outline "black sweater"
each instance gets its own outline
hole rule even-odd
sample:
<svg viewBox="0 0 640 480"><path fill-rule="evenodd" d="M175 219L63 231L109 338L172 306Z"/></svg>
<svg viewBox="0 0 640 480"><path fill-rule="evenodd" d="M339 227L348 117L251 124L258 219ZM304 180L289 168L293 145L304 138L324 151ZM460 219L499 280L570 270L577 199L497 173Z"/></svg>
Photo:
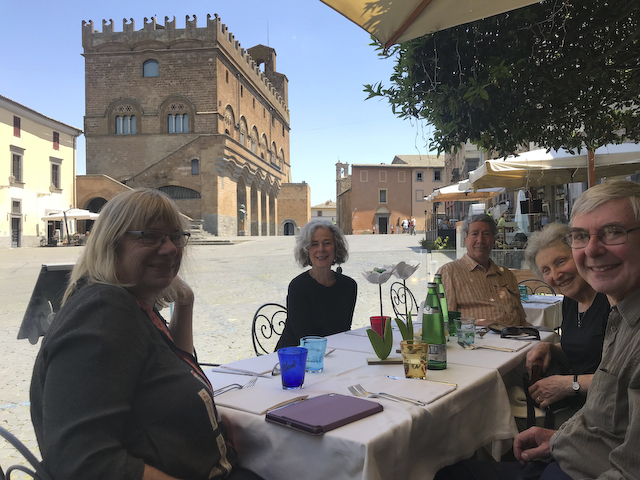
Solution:
<svg viewBox="0 0 640 480"><path fill-rule="evenodd" d="M287 319L284 331L277 345L276 349L289 346L299 345L301 337L311 335L326 336L350 330L357 296L357 283L351 278L335 272L336 283L330 287L326 287L313 280L308 270L293 279L289 285L287 300Z"/></svg>

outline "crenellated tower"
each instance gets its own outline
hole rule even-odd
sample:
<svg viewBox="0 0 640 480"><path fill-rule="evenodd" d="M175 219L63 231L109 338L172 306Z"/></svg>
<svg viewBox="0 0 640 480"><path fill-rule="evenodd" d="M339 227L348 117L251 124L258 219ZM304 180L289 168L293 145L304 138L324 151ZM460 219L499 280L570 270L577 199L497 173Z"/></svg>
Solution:
<svg viewBox="0 0 640 480"><path fill-rule="evenodd" d="M146 186L163 189L177 200L186 215L202 220L205 230L218 234L237 234L269 235L277 231L277 194L282 184L290 182L288 78L276 70L274 49L260 45L245 50L217 15L207 15L206 26L198 28L196 15L185 17L185 28L177 28L175 17L165 17L163 25L155 17L145 18L141 29L136 30L134 19L123 19L122 31L115 31L113 20L103 20L101 31L95 30L93 21L82 21L82 42L85 65L86 104L85 123L88 174L106 174L130 186ZM241 204L245 205L248 218L242 223L238 213Z"/></svg>

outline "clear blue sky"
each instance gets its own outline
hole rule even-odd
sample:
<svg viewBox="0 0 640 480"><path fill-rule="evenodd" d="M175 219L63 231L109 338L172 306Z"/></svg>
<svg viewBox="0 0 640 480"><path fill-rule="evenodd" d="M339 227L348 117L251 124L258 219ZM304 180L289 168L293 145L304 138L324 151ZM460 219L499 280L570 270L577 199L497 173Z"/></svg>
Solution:
<svg viewBox="0 0 640 480"><path fill-rule="evenodd" d="M50 117L82 129L84 110L84 59L82 55L81 20L93 20L95 28L101 30L103 19L114 19L115 31L122 31L122 18L134 18L137 30L143 27L143 18L155 16L162 25L165 16L176 17L178 28L184 28L186 15L197 15L199 28L206 26L206 15L217 13L244 48L266 43L277 51L276 69L287 76L289 83L292 181L310 183L312 205L335 198L335 164L338 160L349 163L390 163L396 154L429 154L426 144L430 133L425 126L395 118L387 101L366 100L362 85L382 81L388 83L394 61L379 59L367 33L318 0L269 0L169 2L165 0L109 1L63 0L54 3L38 0L2 1L3 25L0 31L0 64L4 66L0 79L0 94ZM85 174L85 144L82 136L78 143L78 174Z"/></svg>

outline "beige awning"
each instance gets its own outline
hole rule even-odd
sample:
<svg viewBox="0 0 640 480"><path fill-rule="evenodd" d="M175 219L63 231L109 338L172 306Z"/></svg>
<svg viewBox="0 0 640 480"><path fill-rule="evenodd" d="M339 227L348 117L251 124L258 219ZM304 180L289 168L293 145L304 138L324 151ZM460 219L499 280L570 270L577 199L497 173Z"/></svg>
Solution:
<svg viewBox="0 0 640 480"><path fill-rule="evenodd" d="M469 180L470 188L479 189L494 187L504 187L510 190L514 190L549 185L558 185L587 181L588 165L586 150L582 150L580 155L572 155L564 150L557 151L540 149L523 153L516 157L512 156L499 159L485 161L479 168L469 173ZM600 178L631 175L640 172L640 144L632 144L626 143L619 145L611 145L599 148L595 152L595 167L596 179Z"/></svg>
<svg viewBox="0 0 640 480"><path fill-rule="evenodd" d="M430 33L502 13L535 3L535 0L399 0L394 2L387 0L320 0L377 38L387 48L396 43L400 43Z"/></svg>

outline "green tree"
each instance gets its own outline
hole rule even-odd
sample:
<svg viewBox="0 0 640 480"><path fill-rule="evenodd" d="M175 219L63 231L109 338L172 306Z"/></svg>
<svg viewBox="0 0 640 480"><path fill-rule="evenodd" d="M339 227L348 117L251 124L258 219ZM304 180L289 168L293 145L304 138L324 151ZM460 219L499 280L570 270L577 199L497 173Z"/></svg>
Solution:
<svg viewBox="0 0 640 480"><path fill-rule="evenodd" d="M380 44L374 43L385 58L394 57L396 62L389 87L380 83L364 86L369 98L386 97L398 117L424 119L434 126L434 133L429 146L441 152L455 150L468 139L483 149L497 151L501 156L513 153L518 147L531 141L545 148L565 148L573 152L582 148L595 149L602 145L620 143L626 139L640 141L640 42L640 0L544 0L539 3L503 14L445 30L403 43L385 54Z"/></svg>

